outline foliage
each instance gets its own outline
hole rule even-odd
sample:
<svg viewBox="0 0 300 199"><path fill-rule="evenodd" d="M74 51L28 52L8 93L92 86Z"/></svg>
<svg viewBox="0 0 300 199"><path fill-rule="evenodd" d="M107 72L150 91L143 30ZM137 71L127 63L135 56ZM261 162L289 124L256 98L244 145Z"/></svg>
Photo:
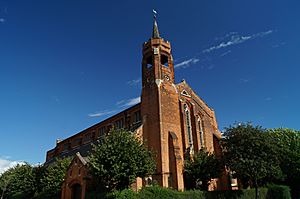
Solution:
<svg viewBox="0 0 300 199"><path fill-rule="evenodd" d="M254 189L233 190L219 191L210 191L190 190L182 192L168 188L164 188L159 186L150 186L148 187L144 187L137 193L130 189L126 189L119 191L115 191L106 195L106 196L99 194L94 193L90 194L87 194L87 199L96 199L100 198L115 199L124 199L128 198L135 199L251 199L255 198L255 194L256 194ZM259 199L290 199L289 193L289 189L287 186L273 185L269 185L268 188L260 188L260 194Z"/></svg>
<svg viewBox="0 0 300 199"><path fill-rule="evenodd" d="M244 189L242 190L232 190L220 191L216 191L206 192L205 195L205 199L251 199L255 198L256 192L254 189ZM260 188L260 194L259 199L266 199L267 193L268 190L265 188Z"/></svg>
<svg viewBox="0 0 300 199"><path fill-rule="evenodd" d="M40 180L41 184L42 190L39 195L43 195L45 197L47 196L55 198L59 196L60 196L62 184L66 174L66 172L71 162L71 158L66 158L62 159L58 159L53 163L45 168L44 174L43 175Z"/></svg>
<svg viewBox="0 0 300 199"><path fill-rule="evenodd" d="M127 198L134 199L138 199L138 193L137 193L130 189L125 189L121 191L117 191L117 190L111 193L108 193L106 197L108 199L129 199Z"/></svg>
<svg viewBox="0 0 300 199"><path fill-rule="evenodd" d="M175 199L179 196L176 195L180 192L171 189L169 188L165 188L158 186L149 186L151 187L146 187L141 189L138 195L138 198L141 199L158 199L162 198L167 199Z"/></svg>
<svg viewBox="0 0 300 199"><path fill-rule="evenodd" d="M46 174L46 167L43 165L38 165L34 167L33 166L34 179L36 192L35 196L36 195L42 192L43 188L42 180L43 178Z"/></svg>
<svg viewBox="0 0 300 199"><path fill-rule="evenodd" d="M242 123L225 129L224 136L221 143L223 148L224 156L225 161L227 166L234 172L234 176L244 181L244 185L248 183L250 186L254 186L257 190L258 186L264 184L273 179L282 177L282 173L279 165L278 150L275 144L273 139L266 133L266 130L259 126L254 127L249 123ZM258 197L258 191L257 194Z"/></svg>
<svg viewBox="0 0 300 199"><path fill-rule="evenodd" d="M208 190L208 187L210 183L211 179L220 177L221 174L224 169L224 167L220 160L213 154L208 152L207 152L205 148L201 148L192 158L186 160L184 168L185 172L188 177L193 183L192 188L199 188L202 190Z"/></svg>
<svg viewBox="0 0 300 199"><path fill-rule="evenodd" d="M4 197L4 194L5 196L7 190L12 177L12 174L11 176L9 171L8 171L4 172L4 173L0 175L0 183L1 199L5 198Z"/></svg>
<svg viewBox="0 0 300 199"><path fill-rule="evenodd" d="M270 199L289 199L291 198L290 191L289 187L287 186L271 184L267 186L268 188L267 198Z"/></svg>
<svg viewBox="0 0 300 199"><path fill-rule="evenodd" d="M153 159L152 154L141 142L141 141L137 139L133 133L125 130L112 130L105 138L102 144L95 145L92 152L89 157L89 166L90 170L94 177L96 177L99 183L99 184L103 185L110 191L115 189L120 190L128 188L130 184L131 184L135 181L137 177L145 177L149 175L154 171L155 167L155 163Z"/></svg>
<svg viewBox="0 0 300 199"><path fill-rule="evenodd" d="M299 187L300 181L300 131L293 130L291 129L282 128L278 128L276 129L271 129L267 131L269 135L274 141L279 150L280 164L281 170L282 170L285 177L284 181L279 182L287 185L291 188L293 196L299 198L300 196L300 191Z"/></svg>
<svg viewBox="0 0 300 199"><path fill-rule="evenodd" d="M18 165L14 167L9 169L0 176L0 181L2 193L3 197L12 198L31 198L34 194L36 191L35 182L35 178L32 166L26 163L22 165L18 164Z"/></svg>

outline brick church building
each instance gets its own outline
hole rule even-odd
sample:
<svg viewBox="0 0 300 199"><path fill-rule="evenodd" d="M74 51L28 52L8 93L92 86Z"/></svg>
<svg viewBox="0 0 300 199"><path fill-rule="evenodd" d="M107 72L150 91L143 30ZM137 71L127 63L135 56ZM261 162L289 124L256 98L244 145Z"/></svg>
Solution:
<svg viewBox="0 0 300 199"><path fill-rule="evenodd" d="M91 150L91 144L102 138L113 127L116 129L123 128L128 129L138 134L142 139L147 141L147 146L156 153L156 173L150 177L154 182L154 180L164 187L171 187L180 190L184 190L185 186L183 171L184 160L186 156L192 154L201 148L206 147L208 151L220 154L220 149L219 142L221 135L216 120L214 110L207 105L192 89L185 80L176 84L174 76L174 65L171 50L171 44L160 36L158 29L156 18L154 21L152 37L148 41L143 44L142 53L142 83L141 102L64 140L58 140L55 147L47 152L46 164L53 162L55 158L59 157L63 158L69 156L74 157L66 174L62 189L62 198L84 198L86 190L91 180L86 166L88 161L87 156ZM226 189L226 180L215 179L210 188L211 190L218 189ZM147 180L138 178L136 182L132 187L136 190L145 185Z"/></svg>

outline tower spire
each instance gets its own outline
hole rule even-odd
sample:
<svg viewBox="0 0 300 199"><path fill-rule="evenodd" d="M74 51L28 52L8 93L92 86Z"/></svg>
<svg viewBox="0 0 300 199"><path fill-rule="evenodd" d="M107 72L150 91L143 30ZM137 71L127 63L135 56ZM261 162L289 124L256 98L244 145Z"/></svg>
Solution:
<svg viewBox="0 0 300 199"><path fill-rule="evenodd" d="M157 12L153 9L154 19L154 23L153 27L152 38L160 38L158 27L156 19Z"/></svg>

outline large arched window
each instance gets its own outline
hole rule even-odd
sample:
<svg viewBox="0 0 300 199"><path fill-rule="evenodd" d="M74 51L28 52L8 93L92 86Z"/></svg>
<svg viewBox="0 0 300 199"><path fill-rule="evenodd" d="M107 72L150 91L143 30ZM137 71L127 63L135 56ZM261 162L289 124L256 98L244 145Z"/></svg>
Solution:
<svg viewBox="0 0 300 199"><path fill-rule="evenodd" d="M186 124L188 139L189 146L192 147L193 145L192 130L191 126L191 122L190 111L187 105L188 104L184 104L185 115L186 119Z"/></svg>
<svg viewBox="0 0 300 199"><path fill-rule="evenodd" d="M201 147L204 147L204 139L203 126L202 121L200 116L199 115L197 121L198 119L198 127L200 135L200 143Z"/></svg>

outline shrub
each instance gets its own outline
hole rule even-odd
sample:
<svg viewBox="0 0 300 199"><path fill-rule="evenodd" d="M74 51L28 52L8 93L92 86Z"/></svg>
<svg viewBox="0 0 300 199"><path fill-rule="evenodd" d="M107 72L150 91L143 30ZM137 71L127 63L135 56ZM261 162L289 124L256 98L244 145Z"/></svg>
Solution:
<svg viewBox="0 0 300 199"><path fill-rule="evenodd" d="M188 190L190 191L179 192L177 193L178 199L205 199L205 192L198 190Z"/></svg>
<svg viewBox="0 0 300 199"><path fill-rule="evenodd" d="M130 199L128 198L133 199L138 199L138 194L132 190L130 189L125 189L121 191L115 191L106 195L106 198L109 199Z"/></svg>
<svg viewBox="0 0 300 199"><path fill-rule="evenodd" d="M96 199L100 198L115 199L129 199L127 198L134 199L251 199L255 198L255 189L234 190L220 191L208 191L192 190L181 192L168 188L163 188L159 186L153 186L149 187L145 187L141 189L138 193L135 192L130 189L126 189L121 191L115 191L106 195L104 194L100 195L95 193L91 194L91 193L87 194L87 199ZM259 188L260 194L260 199L291 199L289 188L285 186L275 185L269 185L269 188Z"/></svg>
<svg viewBox="0 0 300 199"><path fill-rule="evenodd" d="M178 194L179 192L168 188L164 188L159 186L152 186L148 187L142 188L138 194L138 198L141 199L174 199L178 198Z"/></svg>
<svg viewBox="0 0 300 199"><path fill-rule="evenodd" d="M277 185L271 184L266 187L268 187L267 198L268 199L290 199L291 197L290 192L290 188L287 186L281 185Z"/></svg>

